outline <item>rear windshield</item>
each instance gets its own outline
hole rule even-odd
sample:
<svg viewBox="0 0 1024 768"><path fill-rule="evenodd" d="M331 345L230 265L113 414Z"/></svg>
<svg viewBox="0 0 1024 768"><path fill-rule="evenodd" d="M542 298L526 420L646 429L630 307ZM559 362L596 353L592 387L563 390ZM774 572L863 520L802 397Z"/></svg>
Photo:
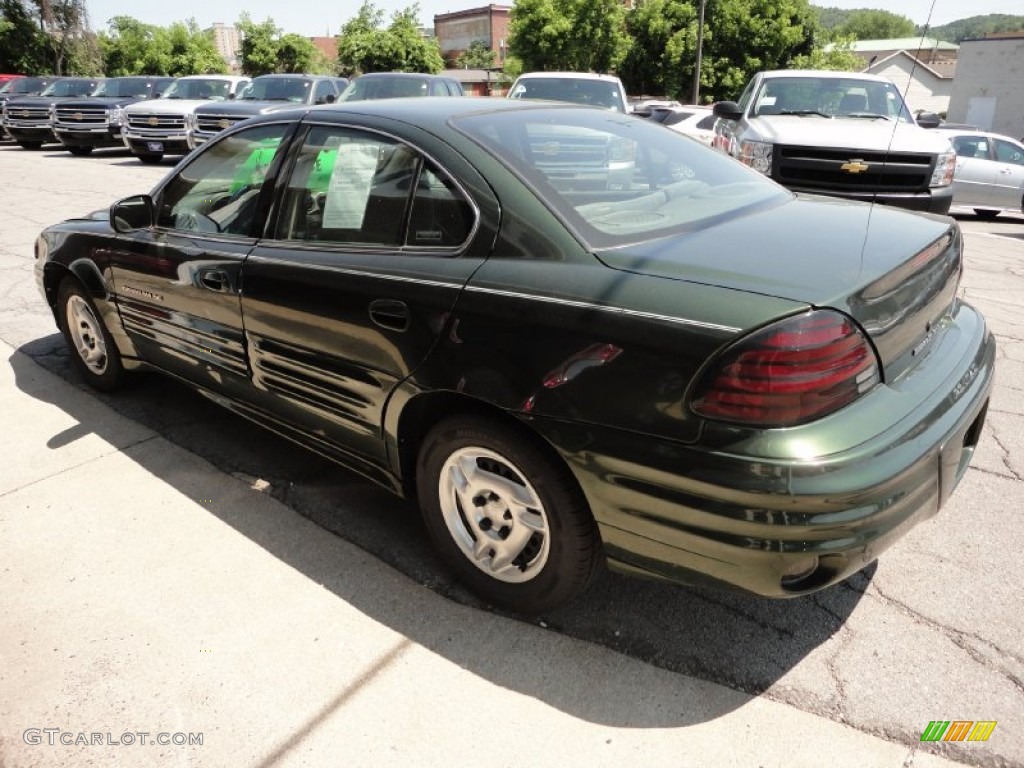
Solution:
<svg viewBox="0 0 1024 768"><path fill-rule="evenodd" d="M780 186L717 151L654 123L600 110L541 108L479 114L452 119L453 127L474 139L523 179L593 248L602 248L661 237L703 226L753 208L786 200L792 196Z"/></svg>
<svg viewBox="0 0 1024 768"><path fill-rule="evenodd" d="M576 78L559 78L555 77L533 78L521 77L516 83L509 96L514 99L534 99L558 101L603 107L621 112L627 112L617 83L604 80Z"/></svg>

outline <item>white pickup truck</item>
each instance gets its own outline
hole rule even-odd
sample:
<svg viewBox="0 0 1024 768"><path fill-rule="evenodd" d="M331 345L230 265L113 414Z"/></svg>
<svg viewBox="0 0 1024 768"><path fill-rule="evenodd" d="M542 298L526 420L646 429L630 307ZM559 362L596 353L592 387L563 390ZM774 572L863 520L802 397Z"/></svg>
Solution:
<svg viewBox="0 0 1024 768"><path fill-rule="evenodd" d="M926 129L939 123L936 115L922 115L915 121L896 86L888 78L862 73L804 70L759 72L747 85L738 102L718 102L713 108L717 118L713 145L792 190L889 204L909 209L944 214L950 209L956 155L946 137Z"/></svg>

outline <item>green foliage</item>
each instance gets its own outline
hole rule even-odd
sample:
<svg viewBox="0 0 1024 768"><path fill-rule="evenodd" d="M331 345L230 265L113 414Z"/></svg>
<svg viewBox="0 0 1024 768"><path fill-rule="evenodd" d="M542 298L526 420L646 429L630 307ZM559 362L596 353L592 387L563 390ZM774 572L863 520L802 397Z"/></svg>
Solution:
<svg viewBox="0 0 1024 768"><path fill-rule="evenodd" d="M382 27L384 14L369 0L364 1L357 14L342 26L338 44L338 66L341 74L348 76L369 72L390 71L437 73L444 69L444 62L441 56L437 40L424 38L420 33L417 21L419 13L419 5L413 5L394 13L388 27Z"/></svg>
<svg viewBox="0 0 1024 768"><path fill-rule="evenodd" d="M916 35L916 26L910 18L883 10L873 10L865 9L852 12L847 17L836 29L839 35L850 36L857 40L876 40L912 37Z"/></svg>
<svg viewBox="0 0 1024 768"><path fill-rule="evenodd" d="M794 58L811 54L821 33L816 17L807 0L718 0L706 4L700 87L702 100L711 101L735 97L754 73L761 70L786 68ZM683 100L692 100L699 20L697 0L648 0L629 15L629 30L633 38L633 45L622 67L621 74L629 92L665 95Z"/></svg>
<svg viewBox="0 0 1024 768"><path fill-rule="evenodd" d="M488 45L486 41L482 40L474 40L457 58L455 63L458 68L485 69L493 67L496 54Z"/></svg>
<svg viewBox="0 0 1024 768"><path fill-rule="evenodd" d="M240 53L241 69L244 74L253 76L275 72L278 64L278 40L282 32L270 18L259 24L252 21L247 13L243 13L236 25L241 38Z"/></svg>
<svg viewBox="0 0 1024 768"><path fill-rule="evenodd" d="M211 35L200 30L195 21L177 22L165 28L143 23L129 16L117 16L109 22L109 33L99 35L104 69L108 76L151 74L178 76L227 72L226 64L216 49Z"/></svg>
<svg viewBox="0 0 1024 768"><path fill-rule="evenodd" d="M586 71L607 72L615 69L620 65L630 49L630 41L626 26L626 12L621 0L517 0L510 14L509 37L509 51L520 61L526 71Z"/></svg>
<svg viewBox="0 0 1024 768"><path fill-rule="evenodd" d="M278 61L277 72L292 73L308 73L324 71L323 57L309 38L293 33L283 34L278 43Z"/></svg>
<svg viewBox="0 0 1024 768"><path fill-rule="evenodd" d="M21 0L0 0L0 71L7 73L37 74L48 70L46 47L46 42L39 30L38 24L32 19L30 12Z"/></svg>
<svg viewBox="0 0 1024 768"><path fill-rule="evenodd" d="M95 45L95 39L88 35L87 24L88 16L84 0L32 0L32 4L37 14L48 51L49 59L49 66L55 74L60 75L77 71L74 67L67 66L71 60L77 57L81 61L85 61L93 57L89 47Z"/></svg>

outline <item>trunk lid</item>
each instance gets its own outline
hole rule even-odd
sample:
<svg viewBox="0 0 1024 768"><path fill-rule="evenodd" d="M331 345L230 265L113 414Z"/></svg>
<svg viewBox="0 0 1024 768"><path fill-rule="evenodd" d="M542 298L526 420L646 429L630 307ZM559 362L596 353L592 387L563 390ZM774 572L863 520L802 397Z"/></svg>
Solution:
<svg viewBox="0 0 1024 768"><path fill-rule="evenodd" d="M916 214L888 207L813 197L799 197L780 206L753 212L694 232L597 252L598 258L612 268L664 278L711 285L802 302L815 307L831 307L847 313L858 321L878 351L886 381L896 378L931 344L939 321L953 306L962 266L960 232L954 221L945 217Z"/></svg>

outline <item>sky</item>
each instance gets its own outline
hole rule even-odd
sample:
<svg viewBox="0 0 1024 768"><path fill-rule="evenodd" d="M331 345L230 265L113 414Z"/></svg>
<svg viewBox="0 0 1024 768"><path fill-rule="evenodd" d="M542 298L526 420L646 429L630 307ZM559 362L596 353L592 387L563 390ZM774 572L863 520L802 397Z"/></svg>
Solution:
<svg viewBox="0 0 1024 768"><path fill-rule="evenodd" d="M342 24L358 10L361 0L302 0L283 3L279 0L180 0L165 2L151 0L86 0L93 29L106 30L108 20L119 15L131 16L145 23L164 26L193 17L201 28L211 27L215 22L234 24L245 10L255 22L263 22L269 17L283 30L309 36L333 35L338 33ZM877 0L822 0L813 4L827 7L854 8L870 7L889 10L909 18L920 26L930 21L932 27L971 16L998 13L1024 15L1024 2L1020 0ZM478 0L420 0L421 22L424 26L433 26L433 15L484 6L488 3ZM375 0L375 5L388 15L413 3L406 0Z"/></svg>

